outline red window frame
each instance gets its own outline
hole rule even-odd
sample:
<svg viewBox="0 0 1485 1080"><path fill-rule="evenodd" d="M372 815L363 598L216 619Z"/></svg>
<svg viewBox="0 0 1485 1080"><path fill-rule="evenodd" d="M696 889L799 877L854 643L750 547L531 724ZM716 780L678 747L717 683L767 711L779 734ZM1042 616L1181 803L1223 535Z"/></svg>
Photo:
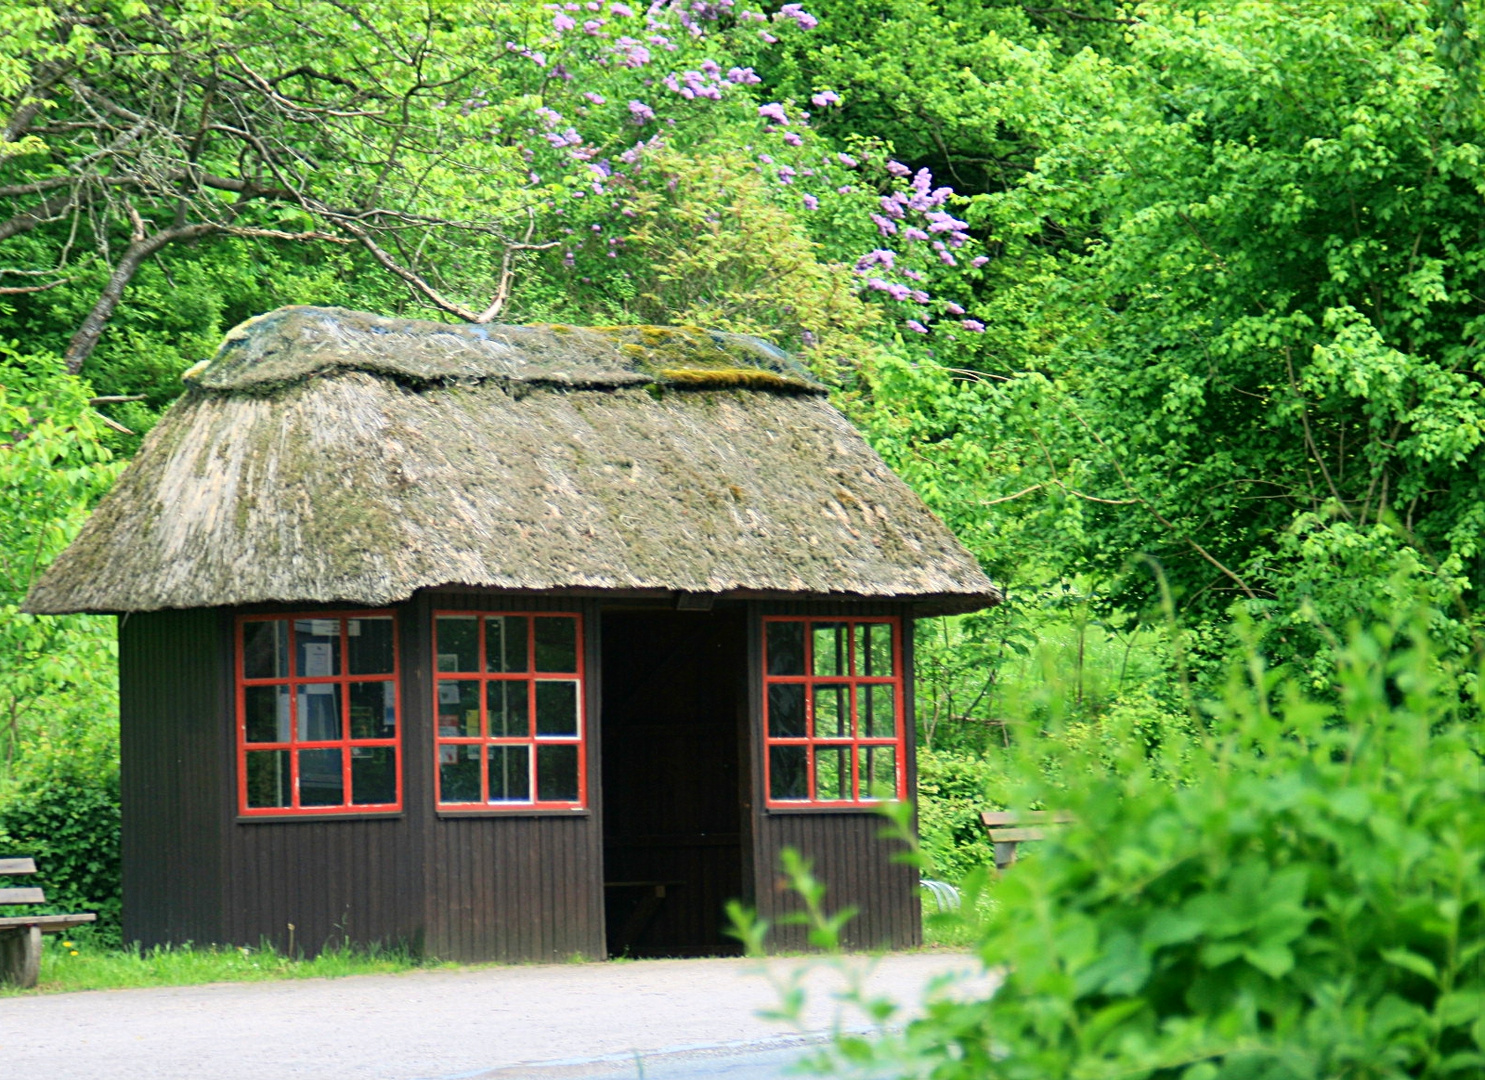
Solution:
<svg viewBox="0 0 1485 1080"><path fill-rule="evenodd" d="M434 759L435 804L438 811L502 814L527 813L533 810L582 811L588 808L585 627L581 613L573 611L504 611L438 610L433 613L434 684L432 709L435 746ZM491 618L522 618L527 619L525 671L515 672L439 670L438 620L442 618L477 618L478 631L476 664L485 667L488 623ZM536 732L536 683L569 681L576 682L576 736L541 735ZM480 736L446 736L440 728L440 685L444 683L479 681ZM536 665L537 640L533 620L539 618L568 618L575 621L575 671L538 671ZM489 747L526 747L529 799L489 801ZM443 801L443 758L450 747L481 746L480 801ZM543 800L539 798L539 748L562 745L576 747L577 784L575 800ZM493 682L526 683L527 733L523 736L490 736L488 684Z"/></svg>
<svg viewBox="0 0 1485 1080"><path fill-rule="evenodd" d="M886 800L862 792L862 748L876 746L893 747L894 799L906 797L906 732L904 719L902 618L894 616L846 617L804 616L765 616L762 621L764 782L765 807L779 809L876 807ZM790 622L804 624L804 675L769 675L768 626ZM851 737L817 737L815 723L816 685L849 686ZM863 624L886 625L891 628L892 666L891 676L868 676L853 674L858 670L856 626ZM796 737L773 735L769 687L780 684L804 684L805 735ZM850 748L851 772L851 799L822 799L817 797L816 755L821 748ZM862 736L859 711L860 688L864 686L891 686L895 734L892 738ZM805 747L806 797L785 799L774 797L772 777L774 747ZM821 624L847 626L848 658L847 674L814 674L815 626Z"/></svg>
<svg viewBox="0 0 1485 1080"><path fill-rule="evenodd" d="M403 808L401 678L397 613L383 609L353 611L266 613L239 616L236 620L234 670L237 725L238 812L242 817L326 816L401 812ZM249 623L273 621L289 623L288 672L285 676L249 678L244 675L244 630ZM327 676L308 676L298 673L297 650L293 647L293 624L300 620L339 621L339 674ZM391 673L353 674L349 672L349 622L354 619L391 618L393 663ZM352 738L350 683L391 683L393 690L395 735L389 738ZM248 753L287 750L291 769L291 806L249 807ZM246 690L255 686L287 686L289 708L288 741L248 742ZM340 749L341 757L343 803L334 805L304 805L301 801L301 750ZM393 751L395 798L391 803L353 803L353 750L390 746ZM330 684L340 686L340 739L300 739L299 708L301 686Z"/></svg>

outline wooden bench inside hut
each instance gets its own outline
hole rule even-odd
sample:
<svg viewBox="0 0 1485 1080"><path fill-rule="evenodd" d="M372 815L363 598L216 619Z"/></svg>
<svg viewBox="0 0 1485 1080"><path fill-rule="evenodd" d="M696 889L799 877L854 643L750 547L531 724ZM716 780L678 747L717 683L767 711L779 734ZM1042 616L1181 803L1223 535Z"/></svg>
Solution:
<svg viewBox="0 0 1485 1080"><path fill-rule="evenodd" d="M835 409L807 368L763 341L691 328L442 325L308 306L273 311L232 330L214 357L186 373L185 389L74 542L30 592L27 611L112 613L119 617L125 940L293 946L309 952L340 943L400 943L433 956L470 960L727 953L724 904L739 898L776 923L795 902L779 885L780 851L792 846L813 860L833 905L859 908L846 936L852 947L913 947L921 938L916 876L882 839L877 805L913 794L912 624L920 616L985 608L999 596L970 555ZM782 926L775 947L802 947L802 928Z"/></svg>

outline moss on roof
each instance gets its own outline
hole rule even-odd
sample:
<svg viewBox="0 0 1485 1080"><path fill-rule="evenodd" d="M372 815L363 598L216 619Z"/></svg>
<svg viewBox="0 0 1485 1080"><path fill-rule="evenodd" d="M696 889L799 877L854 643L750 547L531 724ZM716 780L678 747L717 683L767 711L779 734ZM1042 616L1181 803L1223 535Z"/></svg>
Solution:
<svg viewBox="0 0 1485 1080"><path fill-rule="evenodd" d="M329 309L295 308L273 313L237 329L162 420L90 520L28 595L27 610L118 612L283 602L395 603L423 588L451 585L530 590L603 589L913 599L964 611L996 602L998 594L970 555L785 355L750 339L693 329L526 327L477 328L416 324Z"/></svg>

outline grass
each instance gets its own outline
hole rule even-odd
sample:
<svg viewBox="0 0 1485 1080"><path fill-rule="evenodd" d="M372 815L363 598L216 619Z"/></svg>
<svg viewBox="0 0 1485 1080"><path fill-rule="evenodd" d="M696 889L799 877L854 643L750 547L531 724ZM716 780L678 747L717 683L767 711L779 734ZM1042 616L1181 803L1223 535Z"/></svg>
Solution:
<svg viewBox="0 0 1485 1080"><path fill-rule="evenodd" d="M250 982L288 979L333 978L354 975L398 973L418 969L451 969L461 966L446 962L422 960L401 949L328 949L311 959L287 956L270 948L197 947L188 945L145 950L102 947L81 936L69 939L57 934L45 940L38 988L29 992L0 985L0 996L53 992L195 985L217 982Z"/></svg>

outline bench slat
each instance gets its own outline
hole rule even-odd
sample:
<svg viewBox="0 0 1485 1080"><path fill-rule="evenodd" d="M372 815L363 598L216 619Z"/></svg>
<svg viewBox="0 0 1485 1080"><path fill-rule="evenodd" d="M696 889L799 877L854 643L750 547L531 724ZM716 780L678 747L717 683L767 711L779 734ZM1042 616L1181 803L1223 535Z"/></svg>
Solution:
<svg viewBox="0 0 1485 1080"><path fill-rule="evenodd" d="M24 888L0 888L0 905L13 904L45 903L44 891L40 888L26 887Z"/></svg>
<svg viewBox="0 0 1485 1080"><path fill-rule="evenodd" d="M33 858L0 858L0 875L34 874L37 870Z"/></svg>
<svg viewBox="0 0 1485 1080"><path fill-rule="evenodd" d="M995 842L1014 842L1037 841L1046 839L1046 831L1042 829L1033 827L990 829L988 833L990 839Z"/></svg>
<svg viewBox="0 0 1485 1080"><path fill-rule="evenodd" d="M53 933L71 927L96 921L97 916L93 913L77 913L73 914L22 916L12 916L0 917L0 930L17 927L36 926L40 927L43 933Z"/></svg>
<svg viewBox="0 0 1485 1080"><path fill-rule="evenodd" d="M981 819L984 825L993 827L1037 823L1071 824L1075 821L1074 815L1067 811L987 811L981 813Z"/></svg>

